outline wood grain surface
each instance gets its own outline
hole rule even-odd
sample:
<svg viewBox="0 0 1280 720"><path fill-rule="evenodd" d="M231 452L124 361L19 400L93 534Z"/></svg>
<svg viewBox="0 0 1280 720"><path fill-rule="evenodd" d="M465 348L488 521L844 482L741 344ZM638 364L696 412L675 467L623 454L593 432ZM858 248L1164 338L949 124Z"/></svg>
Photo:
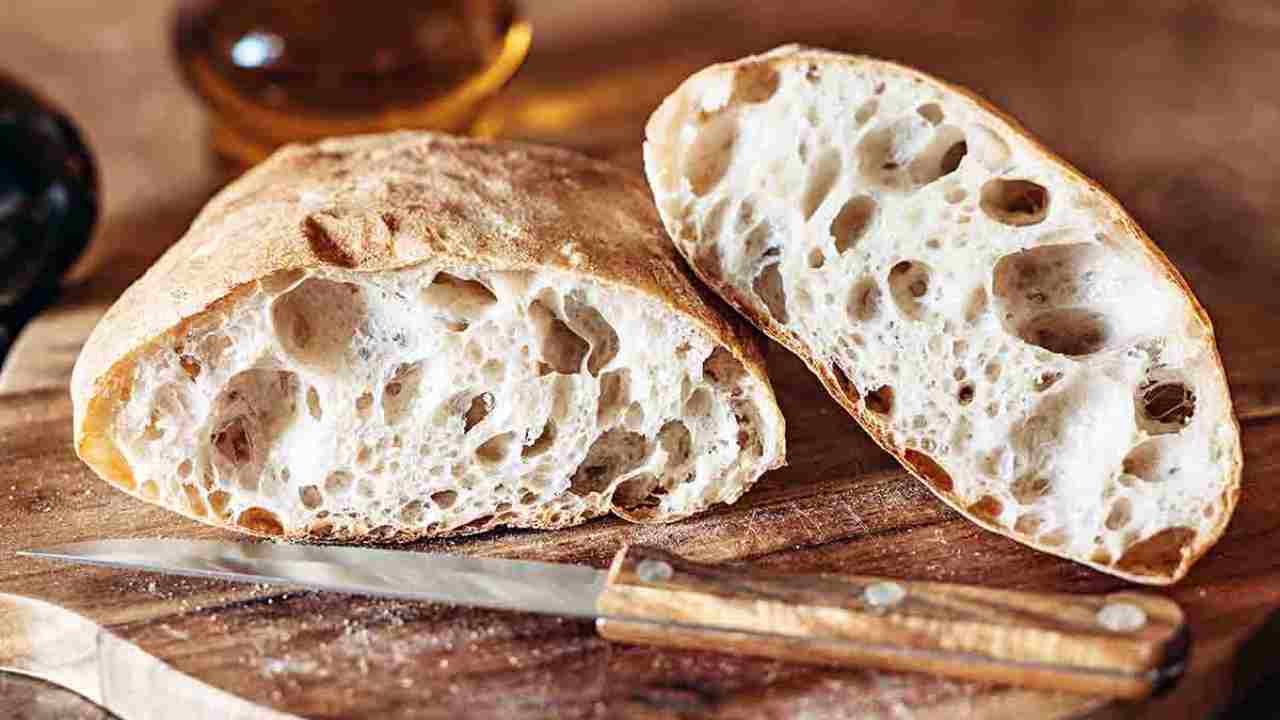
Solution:
<svg viewBox="0 0 1280 720"><path fill-rule="evenodd" d="M278 590L102 570L72 569L13 558L16 548L114 535L208 537L217 533L115 492L93 477L70 452L70 408L64 385L80 343L105 304L179 234L220 180L204 153L200 107L183 91L167 55L167 0L121 3L53 0L40 3L0 3L0 63L57 99L79 120L102 162L106 206L100 231L63 303L26 329L0 377L0 473L0 591L47 599L81 613L181 672L255 703L309 717L701 717L746 718L1204 716L1271 671L1276 653L1250 639L1280 600L1280 496L1269 491L1280 433L1280 181L1272 150L1280 144L1279 13L1270 2L1208 3L1174 0L1133 3L946 2L919 6L884 1L654 2L528 2L536 36L528 65L485 123L495 133L569 145L638 168L642 124L653 106L689 72L709 62L793 41L879 55L912 64L983 93L1118 196L1184 272L1214 319L1244 435L1245 475L1241 506L1223 541L1168 595L1184 605L1194 638L1191 670L1168 697L1138 705L875 671L840 671L702 652L659 650L604 641L587 622ZM605 565L622 542L644 542L705 562L741 562L778 571L859 573L1043 591L1108 592L1129 587L1120 581L1038 553L965 523L905 475L830 401L798 362L774 348L770 368L789 426L790 466L768 476L736 505L668 527L639 527L608 519L556 533L504 532L430 546L451 551ZM0 675L0 718L102 717L97 710L40 683Z"/></svg>

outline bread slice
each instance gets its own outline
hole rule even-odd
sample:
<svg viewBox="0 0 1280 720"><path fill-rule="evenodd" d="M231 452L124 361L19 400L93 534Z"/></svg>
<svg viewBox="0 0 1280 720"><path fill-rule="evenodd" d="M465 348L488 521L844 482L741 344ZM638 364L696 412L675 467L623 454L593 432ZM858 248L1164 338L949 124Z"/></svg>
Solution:
<svg viewBox="0 0 1280 720"><path fill-rule="evenodd" d="M1113 198L1035 141L1017 123L968 92L896 64L795 46L697 72L661 105L647 125L646 170L667 230L701 278L762 329L804 359L832 394L878 442L943 500L978 524L1038 548L1135 581L1164 584L1176 580L1221 535L1237 501L1241 463L1239 435L1209 319L1175 269Z"/></svg>
<svg viewBox="0 0 1280 720"><path fill-rule="evenodd" d="M610 511L636 522L668 522L739 497L764 471L784 461L784 423L763 368L758 334L695 280L665 237L642 178L574 153L549 148L407 133L333 140L285 149L213 198L181 240L120 298L94 330L74 370L75 443L80 456L103 478L129 493L202 521L262 535L341 541L405 541L426 536L475 533L500 525L543 528L566 527Z"/></svg>

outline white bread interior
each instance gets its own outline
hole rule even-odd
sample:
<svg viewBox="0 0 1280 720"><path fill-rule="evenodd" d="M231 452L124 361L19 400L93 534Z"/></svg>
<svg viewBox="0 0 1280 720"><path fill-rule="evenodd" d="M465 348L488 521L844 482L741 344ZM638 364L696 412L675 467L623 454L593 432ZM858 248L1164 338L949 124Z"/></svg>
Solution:
<svg viewBox="0 0 1280 720"><path fill-rule="evenodd" d="M603 164L563 151L414 134L332 141L284 152L216 198L184 239L126 294L90 340L77 369L77 449L101 475L124 490L197 519L256 534L331 541L396 541L480 532L499 525L545 528L566 527L610 511L639 522L668 522L739 497L765 470L782 463L784 430L755 339L711 294L704 302L665 239L641 182ZM442 216L420 204L445 195L462 199L470 187L483 191L465 207L482 219ZM179 321L137 345L116 342L130 322L159 326L175 316ZM574 184L517 182L516 171L559 174ZM341 229L368 226L392 235L382 247ZM164 304L190 291L204 297L173 313ZM581 209L589 204L618 215L599 218ZM443 242L423 240L431 231L447 237Z"/></svg>
<svg viewBox="0 0 1280 720"><path fill-rule="evenodd" d="M815 50L789 47L697 72L663 103L646 126L645 167L667 230L700 277L761 328L805 359L838 401L888 450L944 500L974 521L1032 546L1139 582L1175 581L1220 536L1237 502L1241 461L1239 433L1209 320L1176 270L1110 196L1030 138L1019 125L967 92L892 63Z"/></svg>

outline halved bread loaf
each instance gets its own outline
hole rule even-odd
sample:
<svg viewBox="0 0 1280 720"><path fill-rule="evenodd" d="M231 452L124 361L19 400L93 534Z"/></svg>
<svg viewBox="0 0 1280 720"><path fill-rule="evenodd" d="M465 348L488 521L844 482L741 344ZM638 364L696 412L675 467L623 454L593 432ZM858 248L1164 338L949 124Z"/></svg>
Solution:
<svg viewBox="0 0 1280 720"><path fill-rule="evenodd" d="M756 333L695 281L665 237L642 179L569 151L404 133L334 140L286 149L217 195L173 248L120 298L96 328L80 357L72 377L77 451L103 478L130 493L199 520L259 534L330 540L408 540L425 536L479 532L497 525L561 528L610 511L640 522L667 522L737 498L766 470L784 461L784 424L765 375Z"/></svg>
<svg viewBox="0 0 1280 720"><path fill-rule="evenodd" d="M647 173L667 230L700 276L736 308L806 361L836 399L889 451L946 502L979 524L1046 551L1140 582L1175 581L1222 533L1238 497L1241 462L1239 435L1209 320L1175 269L1113 198L1037 143L1016 123L969 93L907 68L867 58L789 47L698 72L665 101L648 122L645 155Z"/></svg>

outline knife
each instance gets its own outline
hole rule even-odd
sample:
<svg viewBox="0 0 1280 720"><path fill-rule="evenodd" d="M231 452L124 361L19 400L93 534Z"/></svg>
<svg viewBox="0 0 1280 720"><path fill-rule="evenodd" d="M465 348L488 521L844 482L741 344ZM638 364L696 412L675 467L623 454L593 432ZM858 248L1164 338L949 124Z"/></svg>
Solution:
<svg viewBox="0 0 1280 720"><path fill-rule="evenodd" d="M1175 602L1155 594L1124 592L1102 595L1020 592L954 584L905 581L861 576L764 574L741 566L714 566L695 563L656 548L624 545L607 571L576 565L351 547L149 539L120 539L76 543L18 553L23 556L118 568L592 619L603 638L620 642L735 653L812 664L922 672L963 679L1139 700L1170 688L1185 668L1190 644L1183 613Z"/></svg>

